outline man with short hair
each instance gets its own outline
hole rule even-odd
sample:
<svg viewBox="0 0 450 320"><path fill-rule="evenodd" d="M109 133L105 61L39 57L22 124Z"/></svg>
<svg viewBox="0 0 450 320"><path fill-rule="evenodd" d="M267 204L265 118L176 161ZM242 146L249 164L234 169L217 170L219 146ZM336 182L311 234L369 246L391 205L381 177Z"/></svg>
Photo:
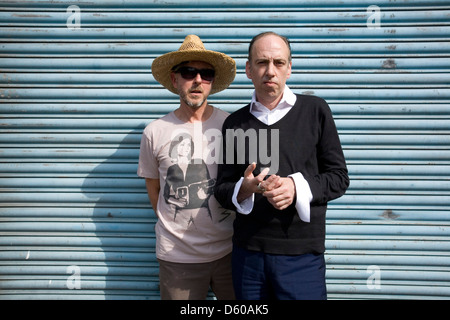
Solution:
<svg viewBox="0 0 450 320"><path fill-rule="evenodd" d="M206 50L200 38L194 35L188 35L178 51L167 53L155 59L152 65L152 73L155 79L166 88L180 97L180 107L161 118L150 123L144 130L141 142L138 171L138 175L145 178L149 199L158 218L155 228L157 242L156 253L160 267L160 290L162 299L205 299L210 287L218 299L234 299L231 275L232 225L234 218L234 212L220 207L213 194L217 172L217 162L210 159L208 150L215 148L218 142L205 136L205 132L213 130L219 131L228 113L209 105L207 99L209 95L226 89L234 79L236 71L235 61L224 53Z"/></svg>
<svg viewBox="0 0 450 320"><path fill-rule="evenodd" d="M343 195L348 187L349 181L345 160L331 111L325 101L318 97L294 94L286 84L292 72L291 48L288 39L272 32L256 35L249 45L249 59L246 64L246 76L252 80L255 89L251 103L233 113L225 120L222 131L224 138L223 157L227 162L219 166L218 180L215 192L216 197L223 206L237 211L233 239L233 278L236 298L252 300L269 299L326 299L325 270L324 252L325 248L325 218L327 202ZM258 141L243 143L235 142L241 137L257 137ZM244 130L250 134L231 134L237 130Z"/></svg>

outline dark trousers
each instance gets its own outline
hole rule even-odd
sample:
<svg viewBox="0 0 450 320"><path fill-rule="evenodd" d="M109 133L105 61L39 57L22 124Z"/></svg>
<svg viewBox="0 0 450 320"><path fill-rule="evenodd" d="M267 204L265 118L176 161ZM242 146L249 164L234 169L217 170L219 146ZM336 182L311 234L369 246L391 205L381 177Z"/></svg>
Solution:
<svg viewBox="0 0 450 320"><path fill-rule="evenodd" d="M327 298L325 278L325 267L324 254L306 254L293 256L283 255L266 254L261 252L251 251L235 246L232 254L233 282L237 300L267 300L271 299L288 300L324 300Z"/></svg>

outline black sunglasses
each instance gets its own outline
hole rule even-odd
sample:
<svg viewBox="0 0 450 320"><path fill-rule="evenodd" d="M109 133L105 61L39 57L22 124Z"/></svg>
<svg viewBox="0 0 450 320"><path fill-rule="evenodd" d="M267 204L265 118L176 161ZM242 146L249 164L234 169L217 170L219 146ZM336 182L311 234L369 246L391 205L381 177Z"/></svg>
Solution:
<svg viewBox="0 0 450 320"><path fill-rule="evenodd" d="M180 73L183 79L187 80L191 80L193 79L199 74L204 81L208 81L209 82L213 80L214 80L215 74L215 70L211 69L199 69L192 67L180 67L173 72L177 73Z"/></svg>

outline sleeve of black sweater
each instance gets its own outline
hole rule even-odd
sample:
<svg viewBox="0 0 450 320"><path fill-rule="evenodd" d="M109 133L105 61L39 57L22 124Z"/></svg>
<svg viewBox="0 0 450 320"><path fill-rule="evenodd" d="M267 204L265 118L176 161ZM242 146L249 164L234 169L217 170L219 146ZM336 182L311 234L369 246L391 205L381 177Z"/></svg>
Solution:
<svg viewBox="0 0 450 320"><path fill-rule="evenodd" d="M340 197L344 194L350 183L346 163L340 141L335 123L330 109L328 105L324 100L319 98L320 104L320 111L318 114L319 137L316 149L316 154L319 172L314 175L304 176L310 187L313 197L311 204L323 205L330 201Z"/></svg>
<svg viewBox="0 0 450 320"><path fill-rule="evenodd" d="M230 115L224 122L222 129L223 142L222 145L222 157L223 161L218 166L218 174L214 194L218 202L225 208L237 211L236 208L232 201L235 185L243 175L246 168L246 166L236 163L236 156L232 162L226 161L227 157L227 144L226 133L227 129L239 128L239 114L245 114L250 106L246 106Z"/></svg>

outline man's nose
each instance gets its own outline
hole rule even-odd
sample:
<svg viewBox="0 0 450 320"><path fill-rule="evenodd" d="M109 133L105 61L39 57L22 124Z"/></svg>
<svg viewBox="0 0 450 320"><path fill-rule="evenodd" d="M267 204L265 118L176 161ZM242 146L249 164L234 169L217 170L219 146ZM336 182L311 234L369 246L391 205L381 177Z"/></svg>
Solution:
<svg viewBox="0 0 450 320"><path fill-rule="evenodd" d="M200 73L196 73L198 74L194 77L194 82L197 83L202 83L202 79Z"/></svg>
<svg viewBox="0 0 450 320"><path fill-rule="evenodd" d="M266 75L272 77L275 75L275 67L273 62L271 61L267 64Z"/></svg>

